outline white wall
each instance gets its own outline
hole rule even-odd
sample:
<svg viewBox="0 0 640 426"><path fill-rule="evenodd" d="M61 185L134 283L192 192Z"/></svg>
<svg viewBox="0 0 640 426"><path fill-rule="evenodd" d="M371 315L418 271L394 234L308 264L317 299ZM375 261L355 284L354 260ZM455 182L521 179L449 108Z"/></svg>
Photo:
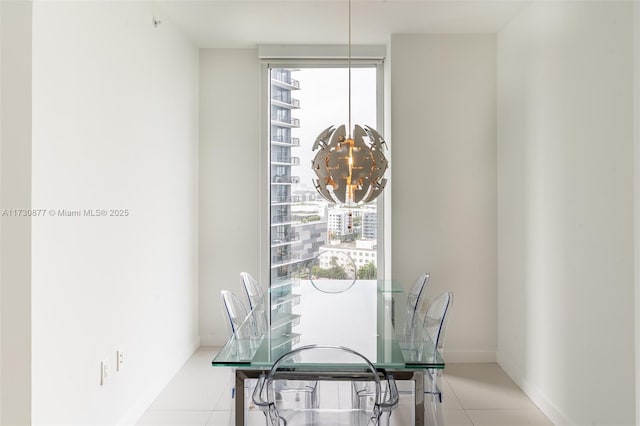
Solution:
<svg viewBox="0 0 640 426"><path fill-rule="evenodd" d="M637 395L640 395L640 250L637 249L640 247L640 215L637 214L640 210L640 120L635 119L634 122L635 126L634 131L634 147L635 151L634 162L634 170L635 174L634 181L635 186L634 197L635 239L634 238L635 252L635 332L636 372L635 376L636 382L635 390ZM635 69L634 78L635 91L634 92L634 116L637 117L640 110L640 5L634 1L634 65ZM636 398L636 424L640 424L640 398Z"/></svg>
<svg viewBox="0 0 640 426"><path fill-rule="evenodd" d="M152 24L152 10L148 4L139 2L36 2L33 15L33 206L42 209L128 209L128 217L72 217L46 216L33 219L32 253L33 383L33 424L87 425L133 423L198 345L198 51L166 18L157 29ZM100 360L109 358L112 376L106 386L100 386ZM115 358L118 348L125 351L124 371L116 372Z"/></svg>
<svg viewBox="0 0 640 426"><path fill-rule="evenodd" d="M498 34L498 165L499 363L556 424L586 424L630 425L635 423L634 307L633 130L633 4L619 2L544 2L532 4Z"/></svg>
<svg viewBox="0 0 640 426"><path fill-rule="evenodd" d="M259 183L260 157L260 81L258 53L256 49L202 49L200 56L200 276L200 332L202 344L221 345L228 339L221 311L220 290L228 289L242 297L239 272L247 271L259 277L260 228L259 218L261 194L264 190Z"/></svg>
<svg viewBox="0 0 640 426"><path fill-rule="evenodd" d="M32 3L25 2L0 2L0 77L1 102L0 107L0 185L0 209L8 214L13 209L29 209L31 205L31 112L32 108L31 87ZM12 425L25 425L31 422L31 285L31 220L27 217L1 215L0 252L0 323L2 327L0 331L0 367L1 375L0 390L1 424Z"/></svg>
<svg viewBox="0 0 640 426"><path fill-rule="evenodd" d="M391 135L389 141L393 155L391 163L392 209L392 252L393 276L408 287L420 273L428 271L431 275L428 292L432 297L449 289L455 293L445 348L447 361L495 361L496 337L496 104L496 38L491 35L393 35L390 43L391 113Z"/></svg>

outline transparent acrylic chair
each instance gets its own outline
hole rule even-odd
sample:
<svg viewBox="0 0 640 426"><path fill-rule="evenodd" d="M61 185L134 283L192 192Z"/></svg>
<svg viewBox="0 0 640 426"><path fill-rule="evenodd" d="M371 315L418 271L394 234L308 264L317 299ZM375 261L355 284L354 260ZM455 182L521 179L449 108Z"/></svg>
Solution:
<svg viewBox="0 0 640 426"><path fill-rule="evenodd" d="M423 320L423 325L428 337L433 343L441 355L444 348L444 340L446 327L448 319L447 315L453 299L453 292L445 292L438 296L434 300L429 306ZM429 393L437 397L439 402L442 402L442 395L439 384L442 371L441 369L426 369L425 374L425 393Z"/></svg>
<svg viewBox="0 0 640 426"><path fill-rule="evenodd" d="M252 311L249 311L238 297L230 291L226 290L221 290L221 299L223 307L223 315L225 318L225 323L227 327L229 339L234 338L241 341L245 341L247 345L243 344L238 345L238 349L241 353L244 350L251 352L253 348L249 347L255 342L257 342L256 338L260 336L261 328L266 327L260 324L260 319L252 315ZM250 381L246 381L245 392L250 389ZM235 387L233 387L231 397L235 398ZM231 369L233 384L235 374L233 369ZM247 320L248 324L244 324Z"/></svg>
<svg viewBox="0 0 640 426"><path fill-rule="evenodd" d="M230 291L226 290L221 290L221 298L223 306L223 314L227 320L226 323L229 337L246 338L255 337L258 333L256 321L250 314L250 312L236 295ZM246 320L250 321L249 327L240 327Z"/></svg>
<svg viewBox="0 0 640 426"><path fill-rule="evenodd" d="M310 345L295 349L283 355L276 360L268 374L261 374L252 397L253 401L264 413L267 426L295 426L312 425L351 426L368 426L388 424L389 414L398 404L398 394L393 376L377 371L375 367L367 358L355 351L346 347ZM350 382L354 380L370 382L375 392L373 403L354 408L353 400L346 401L342 398L335 398L343 389L352 398ZM319 389L308 391L302 399L299 393L307 379L319 376ZM328 358L336 365L329 369L325 363ZM320 395L326 390L327 397ZM382 392L383 386L388 392Z"/></svg>
<svg viewBox="0 0 640 426"><path fill-rule="evenodd" d="M265 297L267 289L260 285L256 279L249 273L242 272L240 274L242 286L248 302L249 309L252 313L255 321L258 328L257 332L262 334L266 333L267 317L267 310Z"/></svg>
<svg viewBox="0 0 640 426"><path fill-rule="evenodd" d="M410 289L407 296L405 319L404 325L401 334L401 339L411 340L415 332L416 326L421 323L419 316L418 309L423 300L424 290L430 278L430 273L423 273L415 280ZM368 398L371 399L372 391L366 384L358 382L353 382L353 393L358 396L358 400L353 400L359 405ZM400 391L400 393L410 393L406 391Z"/></svg>
<svg viewBox="0 0 640 426"><path fill-rule="evenodd" d="M268 326L265 313L264 305L256 299L253 299L258 302L251 310L247 309L239 298L233 293L223 289L221 293L223 304L225 314L228 320L227 324L230 332L229 337L233 336L237 339L250 342L259 342L258 337L265 335ZM303 394L306 392L311 392L315 393L316 386L316 382L304 382L298 390L298 394ZM254 385L253 380L245 380L245 395L249 395ZM249 352L254 348L243 345L238 345L242 349L246 348ZM232 399L235 395L235 386L232 390ZM247 325L241 326L245 321L248 321Z"/></svg>
<svg viewBox="0 0 640 426"><path fill-rule="evenodd" d="M266 289L258 283L258 282L250 273L246 272L240 272L241 281L242 285L249 304L249 309L254 309L257 304L259 304L266 291Z"/></svg>
<svg viewBox="0 0 640 426"><path fill-rule="evenodd" d="M424 273L417 278L414 282L408 293L404 328L403 333L406 337L412 334L418 322L418 317L417 313L420 303L423 299L424 290L430 278L430 273Z"/></svg>

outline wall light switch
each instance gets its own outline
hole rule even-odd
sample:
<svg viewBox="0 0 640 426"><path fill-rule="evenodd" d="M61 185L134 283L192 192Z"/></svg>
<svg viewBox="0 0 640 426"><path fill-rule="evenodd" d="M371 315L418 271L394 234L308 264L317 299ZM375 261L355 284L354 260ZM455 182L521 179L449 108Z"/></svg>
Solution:
<svg viewBox="0 0 640 426"><path fill-rule="evenodd" d="M117 371L121 371L123 367L124 361L124 354L123 350L118 350L116 354L116 360L117 364L116 365L116 369Z"/></svg>
<svg viewBox="0 0 640 426"><path fill-rule="evenodd" d="M110 368L109 361L108 359L105 359L101 361L101 377L100 384L101 386L105 385L109 376L110 372Z"/></svg>

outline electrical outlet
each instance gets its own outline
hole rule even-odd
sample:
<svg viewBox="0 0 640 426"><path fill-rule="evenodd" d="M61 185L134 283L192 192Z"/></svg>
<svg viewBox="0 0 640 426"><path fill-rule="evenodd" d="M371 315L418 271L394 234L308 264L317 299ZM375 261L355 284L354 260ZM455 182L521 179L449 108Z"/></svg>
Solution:
<svg viewBox="0 0 640 426"><path fill-rule="evenodd" d="M100 384L101 386L105 385L110 374L110 369L109 360L105 359L101 361L101 379Z"/></svg>
<svg viewBox="0 0 640 426"><path fill-rule="evenodd" d="M124 361L124 354L123 350L119 349L121 350L117 350L116 357L116 369L117 371L121 371L123 367Z"/></svg>

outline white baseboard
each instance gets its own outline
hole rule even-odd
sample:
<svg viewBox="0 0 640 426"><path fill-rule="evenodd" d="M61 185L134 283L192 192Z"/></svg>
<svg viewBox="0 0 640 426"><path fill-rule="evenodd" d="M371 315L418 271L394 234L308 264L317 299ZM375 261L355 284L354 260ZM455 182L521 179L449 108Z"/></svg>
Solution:
<svg viewBox="0 0 640 426"><path fill-rule="evenodd" d="M444 350L443 357L446 363L481 363L496 362L496 353L493 351L450 351Z"/></svg>
<svg viewBox="0 0 640 426"><path fill-rule="evenodd" d="M502 353L498 352L497 357L497 363L523 391L538 407L549 419L555 426L570 426L578 424L573 421L565 414L536 386L525 379L524 373L520 368L516 367L515 363L506 357Z"/></svg>
<svg viewBox="0 0 640 426"><path fill-rule="evenodd" d="M124 415L118 425L135 425L138 421L145 413L148 408L162 391L166 387L176 374L183 366L186 361L191 357L200 346L200 338L197 338L191 345L184 350L179 358L181 361L177 363L167 374L161 375L147 387Z"/></svg>

